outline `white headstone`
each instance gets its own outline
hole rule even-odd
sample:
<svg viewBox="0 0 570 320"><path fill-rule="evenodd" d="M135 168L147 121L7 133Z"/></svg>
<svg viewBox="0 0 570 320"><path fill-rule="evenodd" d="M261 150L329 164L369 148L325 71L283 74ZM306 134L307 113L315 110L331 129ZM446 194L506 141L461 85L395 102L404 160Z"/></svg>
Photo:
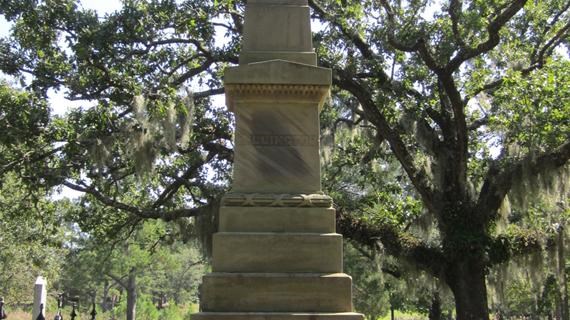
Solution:
<svg viewBox="0 0 570 320"><path fill-rule="evenodd" d="M47 299L47 282L45 278L39 275L36 280L34 290L34 302L32 316L32 320L36 320L40 312L40 306L43 305L44 315L45 316L46 305Z"/></svg>

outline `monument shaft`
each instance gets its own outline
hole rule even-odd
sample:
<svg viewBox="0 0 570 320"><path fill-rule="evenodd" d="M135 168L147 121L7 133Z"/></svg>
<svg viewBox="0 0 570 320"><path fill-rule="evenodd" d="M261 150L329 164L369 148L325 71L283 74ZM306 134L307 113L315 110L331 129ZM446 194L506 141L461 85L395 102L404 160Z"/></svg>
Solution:
<svg viewBox="0 0 570 320"><path fill-rule="evenodd" d="M226 102L236 118L233 182L231 190L221 201L219 231L213 238L212 272L204 277L200 303L202 312L192 315L194 320L252 320L310 320L363 320L363 315L352 312L352 279L342 272L342 236L335 233L335 214L331 198L322 193L320 181L319 136L319 113L331 87L331 70L317 67L311 37L309 8L306 0L248 0L246 8L243 45L239 66L227 69L225 74Z"/></svg>

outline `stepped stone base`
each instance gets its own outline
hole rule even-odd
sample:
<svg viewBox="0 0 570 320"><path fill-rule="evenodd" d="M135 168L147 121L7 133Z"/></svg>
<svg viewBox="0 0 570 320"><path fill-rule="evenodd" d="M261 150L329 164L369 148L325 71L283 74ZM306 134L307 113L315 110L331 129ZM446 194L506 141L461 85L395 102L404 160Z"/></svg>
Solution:
<svg viewBox="0 0 570 320"><path fill-rule="evenodd" d="M351 293L351 277L342 273L329 274L307 273L210 273L203 278L201 307L203 311L230 312L324 312L332 313L352 311Z"/></svg>
<svg viewBox="0 0 570 320"><path fill-rule="evenodd" d="M269 312L259 313L237 312L203 312L192 315L192 320L364 320L363 314L349 312L337 313L281 313Z"/></svg>
<svg viewBox="0 0 570 320"><path fill-rule="evenodd" d="M336 233L324 234L290 233L240 233L234 232L228 233L215 233L213 240L213 252L212 271L217 272L253 272L260 273L269 272L284 273L288 272L335 273L342 272L342 236Z"/></svg>

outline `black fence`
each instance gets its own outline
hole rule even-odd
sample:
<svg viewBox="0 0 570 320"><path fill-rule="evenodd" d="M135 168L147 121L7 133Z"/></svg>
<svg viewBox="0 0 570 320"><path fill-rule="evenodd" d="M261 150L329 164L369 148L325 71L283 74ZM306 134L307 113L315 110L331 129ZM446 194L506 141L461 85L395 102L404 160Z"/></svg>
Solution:
<svg viewBox="0 0 570 320"><path fill-rule="evenodd" d="M7 319L7 316L4 309L4 299L2 298L0 298L0 319Z"/></svg>
<svg viewBox="0 0 570 320"><path fill-rule="evenodd" d="M62 315L62 310L64 306L64 295L60 294L58 297L58 309L56 314L53 320L62 320L67 319ZM9 319L4 306L4 299L0 297L0 320L5 319ZM69 320L75 320L78 315L76 310L77 308L77 302L71 302L72 309L69 315ZM96 305L93 301L92 306L90 313L90 320L96 320L97 313L96 309ZM40 310L38 315L35 320L46 320L44 313L44 305L40 303Z"/></svg>

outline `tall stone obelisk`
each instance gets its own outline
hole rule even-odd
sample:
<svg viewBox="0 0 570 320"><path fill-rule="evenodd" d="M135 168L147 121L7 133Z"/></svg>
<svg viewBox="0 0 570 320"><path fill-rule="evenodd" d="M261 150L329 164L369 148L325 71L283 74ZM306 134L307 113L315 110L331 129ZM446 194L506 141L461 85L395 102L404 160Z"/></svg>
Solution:
<svg viewBox="0 0 570 320"><path fill-rule="evenodd" d="M319 113L331 85L331 69L316 67L316 56L312 44L309 8L306 0L248 0L245 17L243 47L239 67L229 68L225 74L226 99L228 107L235 113L236 121L234 168L232 189L222 200L219 230L213 237L212 273L204 276L200 302L202 312L192 315L193 320L292 320L361 320L364 316L353 312L351 278L342 272L342 236L335 232L335 211L332 207L332 199L322 193L320 181L319 137Z"/></svg>

